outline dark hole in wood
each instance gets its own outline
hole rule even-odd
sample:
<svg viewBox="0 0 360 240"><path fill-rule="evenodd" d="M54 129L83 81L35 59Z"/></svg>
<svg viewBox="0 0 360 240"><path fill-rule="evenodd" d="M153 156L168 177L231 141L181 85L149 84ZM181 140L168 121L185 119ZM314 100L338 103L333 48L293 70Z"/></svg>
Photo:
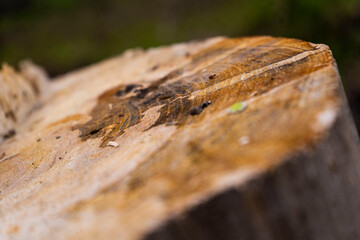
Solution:
<svg viewBox="0 0 360 240"><path fill-rule="evenodd" d="M154 65L151 69L151 71L154 71L158 69L159 65Z"/></svg>
<svg viewBox="0 0 360 240"><path fill-rule="evenodd" d="M129 84L131 85L127 85L125 89L125 93L127 93L134 89L135 88L140 86L141 85L133 84Z"/></svg>
<svg viewBox="0 0 360 240"><path fill-rule="evenodd" d="M15 136L16 132L14 129L10 129L8 132L3 135L3 139L5 140L14 136Z"/></svg>
<svg viewBox="0 0 360 240"><path fill-rule="evenodd" d="M216 75L217 74L212 74L207 78L211 79L215 79Z"/></svg>
<svg viewBox="0 0 360 240"><path fill-rule="evenodd" d="M190 115L196 115L200 114L203 110L204 109L211 104L211 101L204 101L203 103L198 106L194 107L190 109Z"/></svg>
<svg viewBox="0 0 360 240"><path fill-rule="evenodd" d="M101 129L96 129L89 132L90 135L94 135L100 132Z"/></svg>
<svg viewBox="0 0 360 240"><path fill-rule="evenodd" d="M16 120L17 120L15 115L13 111L10 110L6 112L5 115L6 118L10 118L12 121L16 122Z"/></svg>

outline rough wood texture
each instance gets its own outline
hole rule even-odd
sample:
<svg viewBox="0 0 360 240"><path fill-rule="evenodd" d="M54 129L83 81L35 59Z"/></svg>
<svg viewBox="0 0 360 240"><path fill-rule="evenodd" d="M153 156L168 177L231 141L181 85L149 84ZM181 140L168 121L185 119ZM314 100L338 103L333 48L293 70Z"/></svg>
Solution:
<svg viewBox="0 0 360 240"><path fill-rule="evenodd" d="M12 137L16 132L16 126L18 122L22 122L29 113L31 111L37 107L38 99L41 94L44 94L43 91L46 86L47 77L43 70L28 61L24 61L20 63L21 73L16 73L13 68L5 64L4 64L0 73L0 143L5 139Z"/></svg>
<svg viewBox="0 0 360 240"><path fill-rule="evenodd" d="M147 50L131 50L118 57L61 77L47 86L45 95L38 101L41 106L16 126L16 134L0 144L0 235L2 239L263 239L360 239L360 192L358 188L360 179L359 140L347 108L335 62L327 46L291 39L263 37L237 39L217 38Z"/></svg>

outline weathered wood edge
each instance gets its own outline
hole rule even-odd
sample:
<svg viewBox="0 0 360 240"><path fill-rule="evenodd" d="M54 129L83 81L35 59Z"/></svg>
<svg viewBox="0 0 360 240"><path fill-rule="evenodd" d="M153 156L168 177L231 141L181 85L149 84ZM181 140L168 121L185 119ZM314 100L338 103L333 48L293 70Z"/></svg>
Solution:
<svg viewBox="0 0 360 240"><path fill-rule="evenodd" d="M359 189L360 177L360 146L356 128L349 109L341 82L338 91L341 102L340 111L333 125L326 136L313 148L308 148L292 156L277 168L264 174L244 185L236 188L232 188L215 196L178 217L170 220L160 227L147 235L144 239L150 240L217 239L286 240L321 239L327 240L350 239L360 239L360 193Z"/></svg>
<svg viewBox="0 0 360 240"><path fill-rule="evenodd" d="M19 63L19 71L17 71L12 67L4 63L0 69L0 144L6 139L15 135L17 128L26 118L29 114L41 105L40 98L46 94L48 83L48 77L44 69L36 65L29 60L24 60Z"/></svg>

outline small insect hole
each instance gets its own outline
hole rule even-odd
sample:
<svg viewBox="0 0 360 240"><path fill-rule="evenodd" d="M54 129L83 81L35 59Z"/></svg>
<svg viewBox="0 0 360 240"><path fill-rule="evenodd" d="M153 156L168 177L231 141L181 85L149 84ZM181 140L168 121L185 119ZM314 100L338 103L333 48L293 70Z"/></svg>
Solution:
<svg viewBox="0 0 360 240"><path fill-rule="evenodd" d="M207 78L211 79L215 79L216 75L217 74L212 74Z"/></svg>
<svg viewBox="0 0 360 240"><path fill-rule="evenodd" d="M100 132L101 129L96 129L89 132L90 135L94 135Z"/></svg>
<svg viewBox="0 0 360 240"><path fill-rule="evenodd" d="M139 87L141 85L133 84L129 84L131 85L127 85L125 89L125 93L127 93L131 91L135 88Z"/></svg>
<svg viewBox="0 0 360 240"><path fill-rule="evenodd" d="M151 71L154 71L158 69L159 67L159 65L154 65L151 69Z"/></svg>
<svg viewBox="0 0 360 240"><path fill-rule="evenodd" d="M211 104L211 101L204 101L203 103L198 106L194 107L190 109L190 115L197 115L201 113L205 108Z"/></svg>
<svg viewBox="0 0 360 240"><path fill-rule="evenodd" d="M5 140L14 136L15 136L16 132L14 129L10 129L8 132L3 135L3 139Z"/></svg>

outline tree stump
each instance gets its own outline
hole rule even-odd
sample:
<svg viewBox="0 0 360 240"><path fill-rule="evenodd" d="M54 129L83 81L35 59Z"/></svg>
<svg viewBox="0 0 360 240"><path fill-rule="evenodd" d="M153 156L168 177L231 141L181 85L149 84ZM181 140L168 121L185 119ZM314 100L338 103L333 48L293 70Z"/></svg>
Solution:
<svg viewBox="0 0 360 240"><path fill-rule="evenodd" d="M192 239L311 240L360 239L360 165L359 140L346 101L336 65L328 46L291 39L266 37L254 37L233 39L218 37L146 50L129 50L120 56L58 78L51 82L46 82L44 72L30 64L25 65L21 73L17 73L6 65L1 72L0 120L2 140L0 147L0 239Z"/></svg>

